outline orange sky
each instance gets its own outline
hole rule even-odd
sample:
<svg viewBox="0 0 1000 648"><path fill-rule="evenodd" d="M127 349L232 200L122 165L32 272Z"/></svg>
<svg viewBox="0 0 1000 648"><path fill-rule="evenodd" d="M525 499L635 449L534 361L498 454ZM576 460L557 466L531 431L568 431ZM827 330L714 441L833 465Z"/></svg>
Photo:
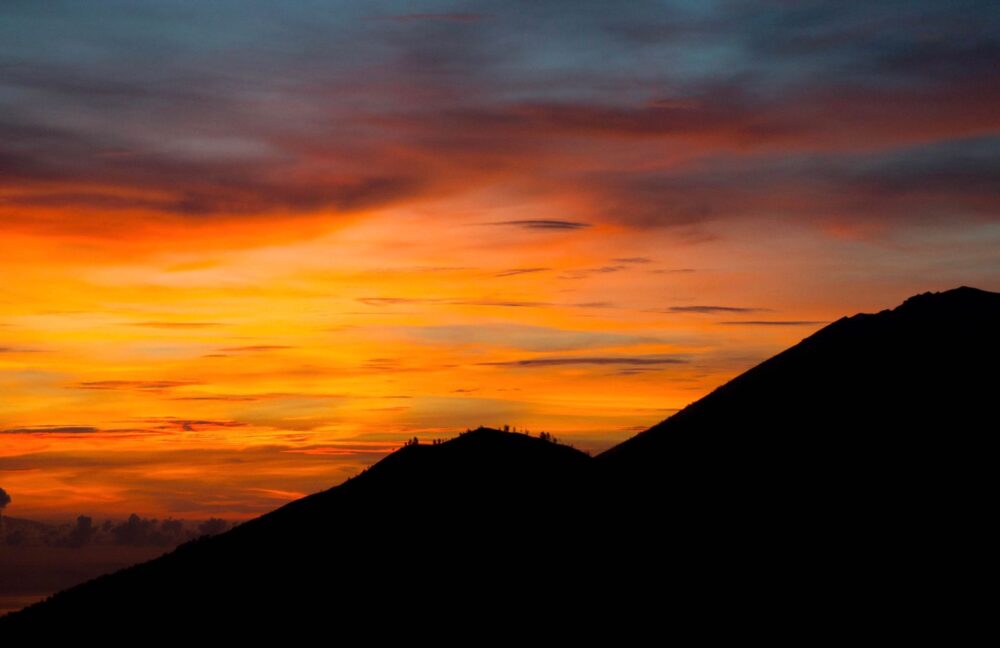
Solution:
<svg viewBox="0 0 1000 648"><path fill-rule="evenodd" d="M899 18L876 8L861 22L849 11L744 16L678 2L669 22L648 4L562 16L534 5L477 12L319 11L260 3L166 16L153 2L125 17L13 7L0 16L0 435L0 485L12 495L11 516L55 519L84 514L246 518L341 481L413 436L429 440L482 424L526 426L596 452L626 438L840 316L892 307L911 294L965 284L1000 289L997 160L1000 102L994 63L1000 50L981 15L943 23L928 4L889 33L868 29Z"/></svg>
<svg viewBox="0 0 1000 648"><path fill-rule="evenodd" d="M845 283L846 271L829 252L837 247L845 259L873 244L818 234L786 232L756 241L640 235L604 224L568 230L497 224L486 203L481 217L456 227L439 216L451 207L446 203L374 211L345 222L311 223L300 238L254 225L246 237L237 222L197 231L166 225L133 241L27 233L4 237L11 251L0 263L4 277L0 366L4 405L0 418L3 485L15 498L18 515L42 517L81 512L241 517L338 482L408 438L447 437L468 426L509 424L552 433L580 447L599 450L651 424L842 314L891 306L919 287L893 282ZM944 288L958 280L942 277L919 288ZM823 244L825 255L814 259L808 247Z"/></svg>

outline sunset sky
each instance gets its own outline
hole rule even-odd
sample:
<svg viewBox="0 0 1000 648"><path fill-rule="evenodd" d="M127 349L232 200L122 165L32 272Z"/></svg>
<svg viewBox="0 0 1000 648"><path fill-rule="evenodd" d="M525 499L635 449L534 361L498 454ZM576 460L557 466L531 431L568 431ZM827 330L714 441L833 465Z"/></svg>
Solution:
<svg viewBox="0 0 1000 648"><path fill-rule="evenodd" d="M6 0L0 10L0 483L12 497L9 515L43 520L89 515L247 518L339 482L415 435L425 442L483 424L526 427L595 452L623 440L844 314L890 308L914 293L966 285L1000 291L1000 5L993 2L488 2L152 1L38 2Z"/></svg>

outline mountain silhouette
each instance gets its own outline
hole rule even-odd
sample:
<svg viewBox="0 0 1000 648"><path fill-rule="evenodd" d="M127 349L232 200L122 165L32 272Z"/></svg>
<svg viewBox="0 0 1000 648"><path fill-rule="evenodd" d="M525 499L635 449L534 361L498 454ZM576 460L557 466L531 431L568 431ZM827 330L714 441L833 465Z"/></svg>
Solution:
<svg viewBox="0 0 1000 648"><path fill-rule="evenodd" d="M917 476L928 485L945 462L968 462L969 452L982 444L995 413L997 362L1000 358L1000 294L964 287L940 293L927 293L910 298L893 310L842 318L736 378L662 422L598 456L597 461L608 474L638 478L672 488L703 479L725 488L738 476L753 490L773 481L774 490L797 496L784 480L795 478L800 484L826 482L838 499L846 489Z"/></svg>
<svg viewBox="0 0 1000 648"><path fill-rule="evenodd" d="M817 433L835 433L843 439L853 433L879 432L881 442L898 433L912 438L914 430L963 422L968 415L977 418L990 403L976 399L996 386L983 381L982 373L999 355L1000 294L964 287L941 293L927 293L910 298L894 310L843 318L750 370L652 428L603 453L600 460L610 466L618 464L632 466L645 460L662 461L661 453L688 442L708 447L724 439L726 446L713 449L725 453L742 452L742 441L756 446L771 439L786 444L823 444ZM831 439L826 451L837 450Z"/></svg>
<svg viewBox="0 0 1000 648"><path fill-rule="evenodd" d="M71 626L196 629L203 623L312 630L349 626L414 631L429 619L486 623L497 630L562 619L585 625L614 614L622 633L642 620L719 614L724 599L737 601L741 616L761 623L758 606L770 603L801 620L831 606L847 588L854 606L875 606L890 589L894 600L932 600L929 588L952 584L953 569L974 569L981 556L990 507L1000 322L1000 294L964 288L915 296L892 310L843 318L743 374L659 424L596 457L536 437L481 428L439 444L405 446L343 484L289 504L220 535L189 543L160 558L80 585L0 620L0 636L23 631L39 638Z"/></svg>
<svg viewBox="0 0 1000 648"><path fill-rule="evenodd" d="M983 512L991 508L1000 355L1000 294L962 286L945 292L915 295L893 310L844 317L734 379L660 423L595 457L604 517L627 537L655 537L669 543L662 527L650 529L647 513L658 508L692 529L691 545L734 549L724 538L740 537L735 551L777 556L783 565L797 561L817 567L816 555L824 555L826 573L853 573L857 566L878 563L878 571L900 583L916 578L929 579L932 560L952 546L955 565L975 555L971 550L982 540Z"/></svg>
<svg viewBox="0 0 1000 648"><path fill-rule="evenodd" d="M587 482L591 458L579 450L522 434L480 428L439 444L406 445L343 484L293 502L220 535L185 544L165 556L77 586L0 620L0 635L17 630L39 638L71 626L133 628L241 626L249 620L272 627L325 625L333 610L347 622L378 625L386 615L396 620L443 613L468 616L516 592L542 598L550 583L558 588L585 573L558 539L567 539L580 524L586 501L581 486Z"/></svg>

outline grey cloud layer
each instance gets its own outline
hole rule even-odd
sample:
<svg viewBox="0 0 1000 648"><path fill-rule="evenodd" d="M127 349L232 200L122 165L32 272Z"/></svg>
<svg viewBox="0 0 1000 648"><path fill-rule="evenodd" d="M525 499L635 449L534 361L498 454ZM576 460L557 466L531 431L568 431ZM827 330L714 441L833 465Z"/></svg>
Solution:
<svg viewBox="0 0 1000 648"><path fill-rule="evenodd" d="M185 218L314 212L349 212L396 203L452 196L474 188L502 185L533 200L574 196L586 208L566 219L511 218L491 221L537 233L579 230L604 221L636 228L694 225L740 217L907 223L997 218L1000 195L996 160L1000 150L1000 8L992 2L774 3L630 2L288 3L256 2L5 3L0 12L0 187L19 189L6 195L0 219L18 223L32 206L69 206L92 211L154 210ZM665 167L656 165L666 149L682 159Z"/></svg>

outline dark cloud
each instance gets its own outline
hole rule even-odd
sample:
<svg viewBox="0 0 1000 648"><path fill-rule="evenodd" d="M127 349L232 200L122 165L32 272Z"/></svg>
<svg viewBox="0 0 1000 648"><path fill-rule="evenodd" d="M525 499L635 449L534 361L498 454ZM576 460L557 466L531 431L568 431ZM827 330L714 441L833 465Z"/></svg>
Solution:
<svg viewBox="0 0 1000 648"><path fill-rule="evenodd" d="M731 140L760 138L765 133L771 137L778 137L777 126L756 125L753 120L763 118L756 114L752 101L735 88L723 87L704 97L687 97L680 99L653 99L636 106L622 106L609 103L526 103L502 105L493 108L446 111L439 118L468 129L487 129L494 134L501 133L508 137L521 138L545 135L626 138L671 137L692 139L699 135L710 135Z"/></svg>
<svg viewBox="0 0 1000 648"><path fill-rule="evenodd" d="M399 268L379 269L375 271L379 275L389 272L397 272L408 273L406 272L423 273L454 272L473 270L477 269L469 266L460 266L450 265L448 266L416 266Z"/></svg>
<svg viewBox="0 0 1000 648"><path fill-rule="evenodd" d="M419 304L432 303L440 303L447 300L434 299L397 297L363 297L356 300L370 306L386 306Z"/></svg>
<svg viewBox="0 0 1000 648"><path fill-rule="evenodd" d="M1000 172L992 161L1000 152L1000 137L986 137L910 147L902 150L851 155L829 154L801 154L744 159L721 158L664 172L609 173L595 174L584 185L594 209L604 219L613 219L639 228L696 227L706 223L766 218L788 222L885 224L922 223L976 219L994 219L1000 207Z"/></svg>
<svg viewBox="0 0 1000 648"><path fill-rule="evenodd" d="M107 380L105 381L90 381L78 383L75 386L80 389L99 390L125 390L148 391L162 391L174 388L200 384L194 381L179 380Z"/></svg>
<svg viewBox="0 0 1000 648"><path fill-rule="evenodd" d="M247 346L226 347L221 349L222 352L232 353L247 352L261 352L291 349L295 347L284 345L245 345Z"/></svg>
<svg viewBox="0 0 1000 648"><path fill-rule="evenodd" d="M116 544L136 546L167 546L175 544L186 539L184 532L185 523L181 520L169 518L163 520L143 518L133 513L127 520L117 526L112 526L110 530ZM199 530L207 525L204 522L198 525ZM217 526L225 531L225 524Z"/></svg>
<svg viewBox="0 0 1000 648"><path fill-rule="evenodd" d="M98 525L90 515L79 515L72 524L45 523L28 520L8 520L6 525L0 526L0 541L9 546L28 547L50 547L79 549L96 545L106 546L155 547L169 548L201 536L218 534L230 529L230 523L222 519L192 520L145 518L133 513L125 520L117 522L109 519Z"/></svg>
<svg viewBox="0 0 1000 648"><path fill-rule="evenodd" d="M607 302L561 303L510 299L456 299L434 298L386 297L368 297L356 299L363 304L374 306L419 305L423 304L438 305L449 305L512 308L574 307L587 308L607 308L613 305Z"/></svg>
<svg viewBox="0 0 1000 648"><path fill-rule="evenodd" d="M624 257L622 258L616 258L612 259L613 262L621 264L647 264L653 262L653 259L646 257Z"/></svg>
<svg viewBox="0 0 1000 648"><path fill-rule="evenodd" d="M125 521L110 528L110 534L114 544L129 546L167 546L179 544L182 540L183 523L169 519L161 521L143 518L134 513Z"/></svg>
<svg viewBox="0 0 1000 648"><path fill-rule="evenodd" d="M468 325L406 326L389 329L392 334L400 334L417 341L443 344L450 347L472 345L480 348L494 346L536 352L578 351L584 349L615 348L630 346L665 343L663 338L653 336L597 331L578 330L517 324L483 324Z"/></svg>
<svg viewBox="0 0 1000 648"><path fill-rule="evenodd" d="M371 358L364 362L362 366L365 369L383 372L390 372L401 371L403 368L403 361L397 358L386 358Z"/></svg>
<svg viewBox="0 0 1000 648"><path fill-rule="evenodd" d="M627 270L629 266L623 265L614 265L612 266L606 266L570 271L560 275L560 279L582 279L594 275L609 274Z"/></svg>
<svg viewBox="0 0 1000 648"><path fill-rule="evenodd" d="M492 307L517 308L532 308L553 306L557 304L547 302L512 300L490 299L482 299L480 300L453 300L448 303L458 305Z"/></svg>
<svg viewBox="0 0 1000 648"><path fill-rule="evenodd" d="M688 363L686 359L674 357L644 356L582 356L570 357L557 357L535 358L511 361L479 363L485 365L520 367L544 367L582 365L621 365L636 366L681 364Z"/></svg>
<svg viewBox="0 0 1000 648"><path fill-rule="evenodd" d="M500 221L492 224L499 225L515 226L523 229L536 230L576 230L590 227L589 223L575 221L559 220L544 220L531 219L527 220L520 220Z"/></svg>
<svg viewBox="0 0 1000 648"><path fill-rule="evenodd" d="M675 306L658 312L683 313L715 314L722 313L751 313L768 311L768 309L740 307L711 305L692 305L690 306Z"/></svg>
<svg viewBox="0 0 1000 648"><path fill-rule="evenodd" d="M185 396L173 397L169 400L180 401L209 401L232 402L249 402L263 400L268 396L254 395L234 395L215 395Z"/></svg>
<svg viewBox="0 0 1000 648"><path fill-rule="evenodd" d="M216 535L225 531L230 527L229 523L223 519L215 518L211 518L198 524L198 532L202 535Z"/></svg>
<svg viewBox="0 0 1000 648"><path fill-rule="evenodd" d="M153 321L149 322L145 322L131 323L130 325L135 326L152 328L175 329L200 329L220 326L223 324L216 322L158 322Z"/></svg>
<svg viewBox="0 0 1000 648"><path fill-rule="evenodd" d="M90 434L100 432L99 428L88 426L82 426L44 425L34 426L0 430L0 434Z"/></svg>
<svg viewBox="0 0 1000 648"><path fill-rule="evenodd" d="M416 13L392 15L380 16L374 16L370 19L377 20L382 20L405 23L408 22L442 22L465 23L477 22L486 18L487 14L477 13L446 12L444 13Z"/></svg>
<svg viewBox="0 0 1000 648"><path fill-rule="evenodd" d="M76 524L62 540L57 542L66 546L74 548L79 548L89 544L97 533L98 529L94 526L92 517L81 515L76 519Z"/></svg>
<svg viewBox="0 0 1000 648"><path fill-rule="evenodd" d="M154 417L143 419L140 422L148 426L148 430L162 432L194 432L243 427L249 425L245 422L230 420L186 419L181 419L173 417Z"/></svg>
<svg viewBox="0 0 1000 648"><path fill-rule="evenodd" d="M757 320L755 321L750 320L746 321L729 321L719 322L720 325L731 326L808 326L821 325L829 323L824 321L788 320Z"/></svg>
<svg viewBox="0 0 1000 648"><path fill-rule="evenodd" d="M847 218L894 225L968 217L997 218L995 143L990 158L932 147L994 137L1000 128L1000 31L1000 10L990 2L723 4L639 1L624 5L544 3L470 3L461 10L375 14L368 5L340 6L333 12L306 3L277 12L265 3L169 11L154 3L131 3L127 11L95 10L60 2L45 10L20 2L0 7L0 128L3 223L42 228L85 228L106 232L124 219L205 219L335 215L503 188L514 203L574 214L574 219L506 219L496 223L533 231L573 231L595 224L685 228L736 218L826 221ZM74 217L56 221L37 216L40 207L72 207Z"/></svg>
<svg viewBox="0 0 1000 648"><path fill-rule="evenodd" d="M538 267L533 268L515 268L502 271L495 274L494 277L507 277L549 271L551 268Z"/></svg>
<svg viewBox="0 0 1000 648"><path fill-rule="evenodd" d="M626 376L643 375L658 372L662 370L662 366L640 366L636 367L629 367L615 371L612 375L621 376Z"/></svg>
<svg viewBox="0 0 1000 648"><path fill-rule="evenodd" d="M206 401L239 402L292 399L343 399L348 397L355 398L362 398L362 395L334 393L286 392L264 392L248 394L201 394L194 396L173 396L168 400L179 401Z"/></svg>

